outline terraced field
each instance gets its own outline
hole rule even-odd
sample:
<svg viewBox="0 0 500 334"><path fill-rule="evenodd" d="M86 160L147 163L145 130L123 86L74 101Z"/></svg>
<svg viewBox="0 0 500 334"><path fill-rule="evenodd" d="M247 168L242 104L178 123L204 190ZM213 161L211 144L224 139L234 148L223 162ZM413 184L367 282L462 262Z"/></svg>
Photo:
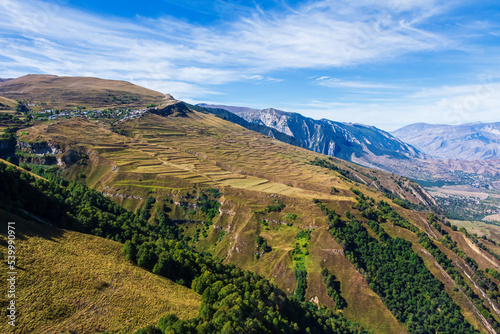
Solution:
<svg viewBox="0 0 500 334"><path fill-rule="evenodd" d="M120 123L116 129L128 136L120 135L105 125L81 119L74 119L24 130L27 134L18 133L20 142L49 142L59 145L63 156L71 150L78 152L82 158L79 162L66 167L64 172L68 177L79 180L111 197L130 209L141 208L146 198L151 195L161 204L169 207L173 218L186 220L180 206L171 204L185 201L189 194L208 188L218 188L223 195L219 199L222 205L211 226L207 227L199 222L189 220L183 227L186 234L192 236L202 230L206 232L195 245L201 251L206 251L246 269L262 274L274 281L280 288L289 293L295 291L294 261L290 253L296 246L296 236L301 230L308 229L312 231L305 262L308 278L307 299L329 307L333 305L320 274L322 268L328 268L340 281L342 292L348 306L342 311L347 318L360 322L364 327L379 333L405 333L406 329L396 319L369 287L366 280L344 255L341 246L329 234L325 215L312 200L319 199L340 215L355 211L356 196L350 188L357 188L374 199L389 201L379 190L383 187L416 204L422 195L415 192L410 181L395 175L372 170L336 159L328 160L346 175L353 175L350 180L339 172L310 164L315 158L328 159L322 155L300 148L288 145L210 115L192 111L184 117L162 116L148 113L141 118ZM440 237L439 232L426 221L426 214L402 209L391 201L393 207L416 226L431 236ZM454 297L462 308L461 313L479 329L483 329L471 305ZM453 284L434 267L431 259L424 259L433 274L444 283L449 294L453 294ZM476 259L481 269L485 268L484 256L465 246L466 254ZM258 253L256 236L264 238L269 248L265 253ZM416 235L402 233L396 227L391 234L416 242ZM284 204L283 210L267 210L268 206L280 203ZM460 241L461 236L450 233L455 240Z"/></svg>

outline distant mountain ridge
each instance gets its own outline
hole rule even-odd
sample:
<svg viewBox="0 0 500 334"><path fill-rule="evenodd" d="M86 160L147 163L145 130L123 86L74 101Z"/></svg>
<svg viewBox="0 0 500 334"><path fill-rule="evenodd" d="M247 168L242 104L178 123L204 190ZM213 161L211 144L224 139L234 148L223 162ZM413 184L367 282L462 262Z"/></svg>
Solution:
<svg viewBox="0 0 500 334"><path fill-rule="evenodd" d="M483 160L500 159L500 122L494 123L471 123L459 125L451 125L419 123L409 125L392 132L391 134L409 144L437 159Z"/></svg>
<svg viewBox="0 0 500 334"><path fill-rule="evenodd" d="M304 147L317 152L347 160L361 163L365 160L365 165L371 165L372 158L384 156L396 159L425 158L426 156L415 148L394 137L389 133L372 126L357 124L337 122L325 119L317 120L309 118L297 113L287 112L271 108L261 110L241 107L202 104L198 105L202 107L224 109L234 113L249 122L266 126L293 137L302 143Z"/></svg>

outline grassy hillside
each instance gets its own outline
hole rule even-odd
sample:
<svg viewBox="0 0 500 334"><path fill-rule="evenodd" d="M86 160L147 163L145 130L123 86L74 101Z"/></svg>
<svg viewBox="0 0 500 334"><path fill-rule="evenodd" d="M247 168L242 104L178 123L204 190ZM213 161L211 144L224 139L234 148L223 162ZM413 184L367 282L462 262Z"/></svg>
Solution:
<svg viewBox="0 0 500 334"><path fill-rule="evenodd" d="M209 255L196 252L179 238L178 227L163 217L157 226L147 223L145 219L150 209L151 201L147 201L146 208L135 214L124 209L101 194L80 184L61 179L51 173L45 173L50 180L38 178L10 165L0 163L0 205L11 211L17 211L41 221L46 225L62 226L124 242L123 250L126 259L160 276L170 278L203 296L197 318L185 320L172 313L160 319L157 326L163 329L170 328L176 332L209 333L250 331L260 333L295 332L330 333L334 330L349 333L368 334L359 324L347 321L343 316L324 309L318 309L311 304L303 303L289 297L262 276L228 265ZM10 225L9 230L9 252L12 256L12 229ZM16 270L23 270L17 257ZM49 331L53 332L55 325L51 323ZM83 272L78 277L85 277L87 273ZM19 190L12 193L10 189ZM215 197L216 191L211 190Z"/></svg>
<svg viewBox="0 0 500 334"><path fill-rule="evenodd" d="M19 265L19 273L16 286L19 317L17 322L16 333L84 333L94 333L98 332L119 333L132 332L137 329L156 322L168 313L173 313L184 320L197 315L201 297L191 290L135 266L126 261L121 251L122 245L116 242L93 236L54 228L31 222L0 209L2 240L1 252L6 256L5 237L7 221L15 221L17 243L16 248ZM6 306L7 300L4 285L1 296L1 305ZM0 331L7 333L10 329L4 320L0 325ZM6 270L1 270L0 279L6 281Z"/></svg>
<svg viewBox="0 0 500 334"><path fill-rule="evenodd" d="M381 333L403 333L408 329L394 317L398 312L389 309L379 294L375 293L369 283L374 278L345 254L345 242L334 238L328 231L331 227L330 218L312 201L317 198L346 222L352 217L360 221L371 237L370 243L382 242L376 232L367 226L370 204L359 204L359 191L371 198L371 204L386 201L401 218L386 224L383 217L375 218L391 237L399 237L409 241L421 262L419 270L428 270L456 304L460 306L460 313L477 329L488 333L486 317L498 317L486 298L466 274L464 259L455 255L441 243L445 230L453 242L461 242L464 234L450 230L442 220L432 221L423 213L407 210L401 207L429 201L419 187L411 181L393 174L372 170L279 142L266 136L249 131L212 115L191 112L178 117L147 114L139 119L120 123L112 130L100 124L80 119L73 119L23 130L24 134L18 133L20 140L28 145L27 152L44 142L60 147L59 159L78 152L79 160L65 165L64 175L96 189L133 210L145 208L146 199L152 198L149 222L155 226L162 219L158 213L163 211L180 226L192 247L209 252L241 267L262 274L272 280L285 292L298 295L299 286L304 288L303 298L333 308L334 304L320 274L325 267L340 283L339 290L348 305L340 311L349 319L357 321L366 328ZM422 233L428 235L446 257L454 259L447 271L458 271L454 279L441 274L440 253L435 256L419 245ZM203 211L202 194L216 187L221 194L217 199L221 207L215 207L216 214L210 219ZM480 271L488 268L484 258L489 255L464 246L463 253L477 262ZM479 296L456 293L454 288L473 291ZM397 225L401 219L408 219L409 230ZM305 230L310 232L310 241L298 236ZM491 260L497 268L500 263L494 256ZM316 158L326 163L312 165ZM480 305L484 300L487 309Z"/></svg>
<svg viewBox="0 0 500 334"><path fill-rule="evenodd" d="M17 104L15 100L9 99L5 97L0 96L0 110L5 111L14 111L16 107Z"/></svg>
<svg viewBox="0 0 500 334"><path fill-rule="evenodd" d="M18 99L25 100L34 104L42 104L37 109L60 109L80 106L100 108L111 107L133 108L134 107L145 107L150 104L158 104L162 102L164 97L161 93L144 88L124 81L108 80L86 77L61 77L50 75L28 75L0 83L0 96L12 99Z"/></svg>

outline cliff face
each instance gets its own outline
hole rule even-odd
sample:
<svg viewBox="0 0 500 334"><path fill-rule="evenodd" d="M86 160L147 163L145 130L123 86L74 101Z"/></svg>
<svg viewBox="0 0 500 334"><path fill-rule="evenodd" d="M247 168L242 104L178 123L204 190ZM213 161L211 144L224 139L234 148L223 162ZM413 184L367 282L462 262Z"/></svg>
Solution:
<svg viewBox="0 0 500 334"><path fill-rule="evenodd" d="M44 156L42 155L56 155L61 153L60 145L56 145L49 142L39 142L31 143L19 141L17 143L17 149L22 151L28 154Z"/></svg>
<svg viewBox="0 0 500 334"><path fill-rule="evenodd" d="M63 150L60 146L49 141L45 142L35 142L33 143L18 141L16 145L16 155L20 162L41 165L54 165L56 164L62 167L66 167L75 163L81 159L80 154L76 151L71 149Z"/></svg>

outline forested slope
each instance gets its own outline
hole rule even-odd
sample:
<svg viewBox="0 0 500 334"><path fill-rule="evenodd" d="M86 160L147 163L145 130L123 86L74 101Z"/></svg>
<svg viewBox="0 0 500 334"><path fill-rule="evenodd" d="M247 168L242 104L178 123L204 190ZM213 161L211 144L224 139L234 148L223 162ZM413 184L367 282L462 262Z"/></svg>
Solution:
<svg viewBox="0 0 500 334"><path fill-rule="evenodd" d="M347 321L343 316L290 298L263 277L240 269L232 265L226 265L206 254L199 254L179 240L176 225L164 224L155 227L147 223L143 217L127 211L95 191L74 182L69 183L49 173L50 182L22 171L15 167L0 163L0 184L1 202L4 210L21 210L37 217L49 224L88 233L102 235L125 243L123 249L126 259L158 275L172 279L183 285L190 287L201 296L202 303L197 317L186 321L180 319L174 314L167 315L159 321L158 328L180 332L194 331L200 333L250 331L261 333L297 332L328 333L334 331L341 331L347 333L361 333L366 332L358 325ZM8 192L9 188L20 190L15 192Z"/></svg>

